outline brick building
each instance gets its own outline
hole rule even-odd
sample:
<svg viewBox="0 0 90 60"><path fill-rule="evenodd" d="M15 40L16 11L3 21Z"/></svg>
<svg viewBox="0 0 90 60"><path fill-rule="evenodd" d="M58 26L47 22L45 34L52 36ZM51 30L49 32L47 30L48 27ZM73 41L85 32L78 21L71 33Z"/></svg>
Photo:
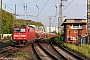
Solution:
<svg viewBox="0 0 90 60"><path fill-rule="evenodd" d="M71 43L69 42L77 44L79 41L80 40L79 37L86 34L86 19L65 19L63 23L62 22L62 26L64 26L64 38L65 42Z"/></svg>

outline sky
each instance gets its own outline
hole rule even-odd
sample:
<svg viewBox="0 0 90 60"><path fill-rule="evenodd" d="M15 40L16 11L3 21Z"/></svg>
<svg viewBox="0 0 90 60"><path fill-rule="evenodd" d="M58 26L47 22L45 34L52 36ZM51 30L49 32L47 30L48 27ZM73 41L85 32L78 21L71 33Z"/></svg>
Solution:
<svg viewBox="0 0 90 60"><path fill-rule="evenodd" d="M51 16L51 22L52 24L50 25L54 26L58 26L58 17L60 16L59 13L59 8L60 0L2 0L2 9L3 9L9 12L14 14L15 12L15 3L16 5L16 14L19 15L15 17L18 18L19 18L31 20L38 22L40 22L46 26L49 26L50 21L49 17ZM80 19L88 17L87 16L87 4L86 0L66 0L68 1L63 0L62 5L63 3L62 9L62 13L63 21L67 18L77 18L75 19L80 18L82 18Z"/></svg>

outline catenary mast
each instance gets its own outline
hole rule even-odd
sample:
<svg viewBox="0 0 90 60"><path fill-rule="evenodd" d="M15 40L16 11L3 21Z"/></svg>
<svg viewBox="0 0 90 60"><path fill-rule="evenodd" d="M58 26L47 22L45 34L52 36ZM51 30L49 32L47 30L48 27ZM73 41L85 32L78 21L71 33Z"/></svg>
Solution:
<svg viewBox="0 0 90 60"><path fill-rule="evenodd" d="M90 35L90 0L87 0L87 33L89 33Z"/></svg>
<svg viewBox="0 0 90 60"><path fill-rule="evenodd" d="M87 0L87 34L90 34L90 0ZM89 44L90 37L88 37L88 42Z"/></svg>
<svg viewBox="0 0 90 60"><path fill-rule="evenodd" d="M61 25L63 21L62 16L62 6L64 5L61 3L68 0L60 0L59 10L59 14L58 23L58 33L61 34L62 32L62 26Z"/></svg>
<svg viewBox="0 0 90 60"><path fill-rule="evenodd" d="M0 0L0 40L2 40L2 0Z"/></svg>

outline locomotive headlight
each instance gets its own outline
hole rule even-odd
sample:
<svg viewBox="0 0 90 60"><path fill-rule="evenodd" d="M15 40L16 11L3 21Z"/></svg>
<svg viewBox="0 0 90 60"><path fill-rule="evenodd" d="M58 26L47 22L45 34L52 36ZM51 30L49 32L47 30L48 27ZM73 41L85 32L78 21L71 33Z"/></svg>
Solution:
<svg viewBox="0 0 90 60"><path fill-rule="evenodd" d="M14 39L16 39L15 37Z"/></svg>
<svg viewBox="0 0 90 60"><path fill-rule="evenodd" d="M25 39L25 38L24 37L24 39Z"/></svg>

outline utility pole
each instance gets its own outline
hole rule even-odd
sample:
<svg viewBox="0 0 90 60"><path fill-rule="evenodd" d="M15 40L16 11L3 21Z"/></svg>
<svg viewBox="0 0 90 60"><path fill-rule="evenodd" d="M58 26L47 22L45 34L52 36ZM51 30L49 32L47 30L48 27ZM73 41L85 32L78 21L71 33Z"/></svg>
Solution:
<svg viewBox="0 0 90 60"><path fill-rule="evenodd" d="M15 6L15 11L14 20L16 20L16 3Z"/></svg>
<svg viewBox="0 0 90 60"><path fill-rule="evenodd" d="M59 8L60 6L59 11L59 15L60 15L58 19L58 33L61 34L62 32L62 26L61 25L63 21L62 16L62 5L63 7L62 1L65 2L63 1L68 1L66 0L60 0L60 3Z"/></svg>
<svg viewBox="0 0 90 60"><path fill-rule="evenodd" d="M87 34L90 34L90 0L87 0ZM90 43L90 37L88 37L88 43Z"/></svg>
<svg viewBox="0 0 90 60"><path fill-rule="evenodd" d="M0 0L0 38L2 42L2 0Z"/></svg>
<svg viewBox="0 0 90 60"><path fill-rule="evenodd" d="M60 6L59 11L60 17L58 19L58 33L61 34L61 30L62 18L62 8L63 4L62 6L62 0L60 0L60 3L59 8Z"/></svg>
<svg viewBox="0 0 90 60"><path fill-rule="evenodd" d="M49 32L51 32L51 17L49 17L50 22L49 23Z"/></svg>
<svg viewBox="0 0 90 60"><path fill-rule="evenodd" d="M49 24L49 32L51 32L51 17L56 17L54 16L48 16L50 21Z"/></svg>
<svg viewBox="0 0 90 60"><path fill-rule="evenodd" d="M16 3L14 9L14 15L13 13L14 17L14 20L16 20L16 15L17 17L16 10Z"/></svg>
<svg viewBox="0 0 90 60"><path fill-rule="evenodd" d="M17 16L16 11L16 5L15 3L14 11L15 11L13 15L14 17L13 26L14 28L14 23L16 19L16 14Z"/></svg>
<svg viewBox="0 0 90 60"><path fill-rule="evenodd" d="M90 0L87 0L87 31L90 35Z"/></svg>

